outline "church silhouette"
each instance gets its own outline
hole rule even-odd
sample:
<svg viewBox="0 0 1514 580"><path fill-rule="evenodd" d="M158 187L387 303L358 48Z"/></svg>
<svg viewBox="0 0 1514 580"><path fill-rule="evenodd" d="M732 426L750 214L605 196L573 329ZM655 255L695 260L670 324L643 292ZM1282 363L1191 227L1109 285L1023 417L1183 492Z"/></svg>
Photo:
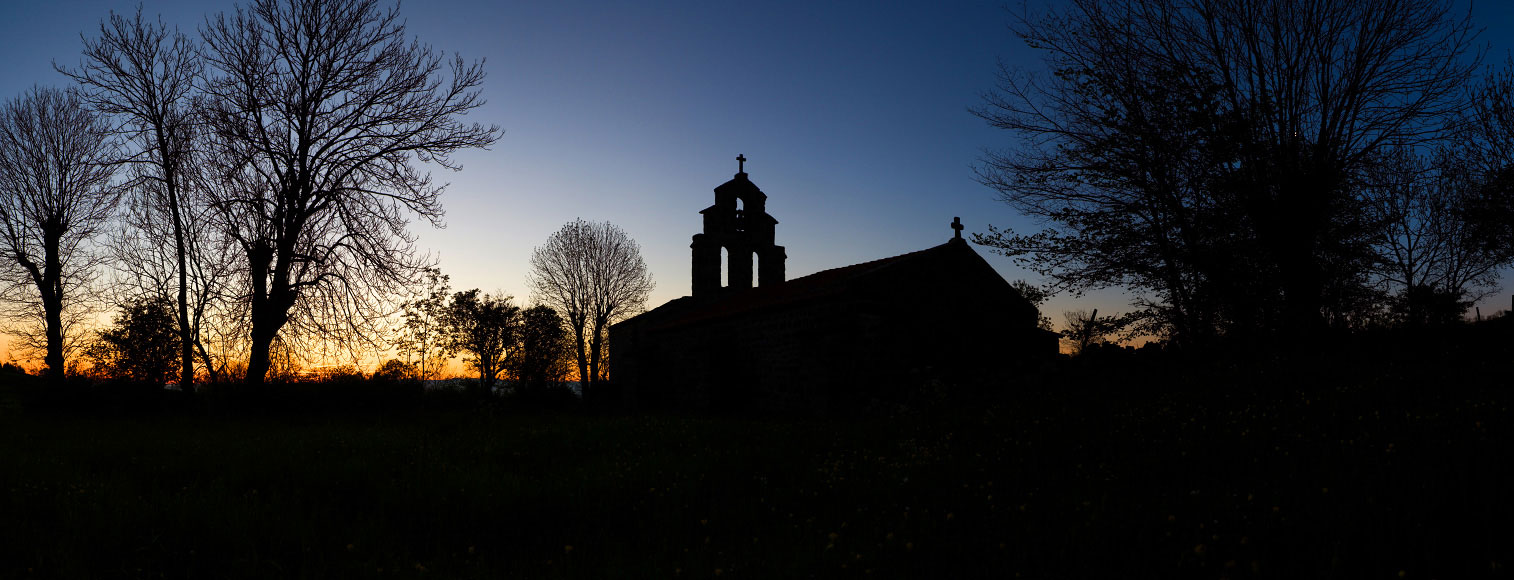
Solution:
<svg viewBox="0 0 1514 580"><path fill-rule="evenodd" d="M880 404L910 404L926 390L1002 388L1007 381L1057 354L1057 334L1037 328L1038 311L961 238L961 220L953 219L954 236L945 243L928 249L785 280L786 248L775 244L776 219L766 212L766 195L750 180L741 155L735 177L715 188L715 204L701 211L704 231L692 237L692 293L610 327L610 378L624 403L637 407L843 415ZM721 250L727 255L727 282L721 283ZM755 259L757 281L751 278Z"/></svg>

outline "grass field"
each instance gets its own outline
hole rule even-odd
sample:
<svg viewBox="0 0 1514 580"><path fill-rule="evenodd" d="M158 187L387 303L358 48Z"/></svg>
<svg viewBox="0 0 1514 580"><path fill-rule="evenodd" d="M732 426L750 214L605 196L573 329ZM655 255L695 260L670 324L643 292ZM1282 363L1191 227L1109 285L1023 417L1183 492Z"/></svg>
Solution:
<svg viewBox="0 0 1514 580"><path fill-rule="evenodd" d="M1514 508L1507 386L1384 372L1369 378L1292 382L1285 377L1200 378L1156 390L1096 372L1059 375L1056 387L1029 387L989 402L880 418L811 420L541 411L457 404L334 413L226 412L192 406L166 412L31 412L11 403L0 418L0 578L142 578L391 577L694 578L912 577L917 578L1230 577L1454 578L1503 576L1514 561Z"/></svg>

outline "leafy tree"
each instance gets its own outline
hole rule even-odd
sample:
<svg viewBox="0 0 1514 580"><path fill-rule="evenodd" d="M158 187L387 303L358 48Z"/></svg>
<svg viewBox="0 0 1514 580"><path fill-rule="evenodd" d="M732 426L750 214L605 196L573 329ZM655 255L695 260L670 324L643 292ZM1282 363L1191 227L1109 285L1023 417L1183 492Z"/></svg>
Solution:
<svg viewBox="0 0 1514 580"><path fill-rule="evenodd" d="M408 37L396 8L384 8L378 0L254 0L250 6L207 19L202 56L211 74L206 84L211 170L217 181L212 204L245 258L243 291L248 298L250 351L246 381L260 384L271 367L270 348L288 324L294 336L314 335L352 344L372 340L373 326L385 318L388 299L411 281L424 264L413 251L413 237L405 231L408 213L439 225L443 213L439 198L443 188L416 166L422 162L458 170L450 155L460 150L491 145L499 136L498 128L464 123L459 118L483 104L478 89L484 76L481 64L451 60Z"/></svg>
<svg viewBox="0 0 1514 580"><path fill-rule="evenodd" d="M512 304L510 297L498 294L481 294L478 288L454 294L443 315L444 325L448 329L450 351L465 353L464 362L479 373L479 387L483 393L488 393L516 350L520 321L520 309Z"/></svg>
<svg viewBox="0 0 1514 580"><path fill-rule="evenodd" d="M1477 187L1469 194L1464 215L1484 249L1502 258L1505 262L1514 261L1514 57L1489 75L1477 91L1466 123L1470 128L1466 140L1469 145L1464 153L1471 173L1476 176Z"/></svg>
<svg viewBox="0 0 1514 580"><path fill-rule="evenodd" d="M538 305L522 311L521 318L519 348L511 366L512 371L523 388L540 389L562 382L571 371L572 365L568 338L563 319L551 307Z"/></svg>
<svg viewBox="0 0 1514 580"><path fill-rule="evenodd" d="M105 121L85 107L76 94L48 88L35 88L0 107L0 252L5 258L0 274L5 298L20 304L22 316L40 318L43 337L40 345L45 351L46 375L58 379L64 375L64 362L66 311L83 297L79 296L97 262L86 246L109 220L120 197L120 190L111 184L115 170L116 144Z"/></svg>
<svg viewBox="0 0 1514 580"><path fill-rule="evenodd" d="M373 381L396 382L410 379L418 375L415 365L408 362L397 359L390 359L382 363L379 368L375 370L371 377Z"/></svg>
<svg viewBox="0 0 1514 580"><path fill-rule="evenodd" d="M1044 289L1023 280L1016 280L1010 284L1016 291L1037 309L1037 327L1046 330L1051 330L1053 324L1051 318L1042 311L1042 307L1050 294Z"/></svg>
<svg viewBox="0 0 1514 580"><path fill-rule="evenodd" d="M641 310L654 284L639 251L639 246L621 229L608 222L591 223L578 218L551 235L544 246L534 248L527 282L536 302L551 307L565 317L572 332L582 393L589 396L600 373L600 364L609 326Z"/></svg>
<svg viewBox="0 0 1514 580"><path fill-rule="evenodd" d="M1464 313L1471 306L1471 302L1464 299L1462 294L1430 285L1416 285L1404 289L1390 304L1390 310L1397 322L1411 328L1431 326L1445 326L1460 322Z"/></svg>
<svg viewBox="0 0 1514 580"><path fill-rule="evenodd" d="M314 369L301 379L308 381L331 384L340 383L350 385L361 384L366 377L352 364L337 364L319 367Z"/></svg>
<svg viewBox="0 0 1514 580"><path fill-rule="evenodd" d="M1124 317L1098 317L1098 309L1091 311L1080 310L1064 311L1065 330L1061 333L1072 354L1077 355L1084 353L1090 346L1105 343L1109 337L1121 331L1130 321Z"/></svg>
<svg viewBox="0 0 1514 580"><path fill-rule="evenodd" d="M1214 335L1285 329L1294 339L1309 336L1334 313L1354 308L1372 262L1372 224L1364 220L1357 182L1387 143L1418 145L1434 140L1463 102L1460 92L1476 63L1467 57L1472 25L1451 15L1451 2L1440 0L1368 0L1357 2L1180 2L1173 0L1072 0L1063 11L1021 21L1015 32L1033 48L1043 51L1052 73L1048 78L1006 68L977 114L994 126L1015 132L1023 146L986 156L978 175L1019 212L1050 222L1052 228L1029 236L996 230L975 239L1040 268L1060 291L1125 285L1139 294L1147 325L1181 344L1204 344Z"/></svg>
<svg viewBox="0 0 1514 580"><path fill-rule="evenodd" d="M98 332L98 338L86 348L85 354L99 375L149 384L164 384L179 378L180 340L172 302L164 298L142 298L123 306L110 328Z"/></svg>

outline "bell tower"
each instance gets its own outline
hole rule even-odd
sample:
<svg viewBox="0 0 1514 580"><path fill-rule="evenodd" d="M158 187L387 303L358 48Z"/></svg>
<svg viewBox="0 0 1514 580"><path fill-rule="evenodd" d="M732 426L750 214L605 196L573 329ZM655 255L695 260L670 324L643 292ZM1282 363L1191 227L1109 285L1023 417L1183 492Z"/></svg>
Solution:
<svg viewBox="0 0 1514 580"><path fill-rule="evenodd" d="M729 260L726 266L728 283L724 289L736 290L753 287L752 266L755 258L757 266L757 286L765 287L785 282L785 248L774 244L776 220L765 211L766 195L750 181L744 169L745 157L738 154L738 171L732 179L715 188L715 204L699 212L703 215L703 233L693 235L692 293L696 297L711 296L721 292L721 250L725 249Z"/></svg>

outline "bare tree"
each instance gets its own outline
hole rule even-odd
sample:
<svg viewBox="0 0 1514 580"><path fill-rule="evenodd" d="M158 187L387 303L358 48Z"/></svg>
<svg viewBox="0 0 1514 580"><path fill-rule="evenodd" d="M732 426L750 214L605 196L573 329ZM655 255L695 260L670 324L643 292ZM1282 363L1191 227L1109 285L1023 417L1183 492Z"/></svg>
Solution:
<svg viewBox="0 0 1514 580"><path fill-rule="evenodd" d="M175 316L180 354L178 382L183 390L192 391L195 377L195 354L197 347L212 381L216 373L199 335L209 301L217 295L229 272L225 245L212 238L204 197L195 191L197 124L198 84L203 68L192 40L161 22L144 21L140 6L132 19L114 12L101 24L98 38L84 38L84 59L76 70L58 69L83 86L85 98L94 109L117 119L128 143L125 160L131 166L130 197L127 228L111 245L117 252L116 261L138 294L175 295Z"/></svg>
<svg viewBox="0 0 1514 580"><path fill-rule="evenodd" d="M1441 150L1431 155L1418 154L1405 147L1392 147L1369 175L1370 182L1364 187L1369 217L1378 223L1376 244L1379 259L1378 278L1391 293L1395 308L1409 324L1433 319L1455 321L1474 302L1488 296L1496 287L1498 269L1509 263L1510 251L1489 243L1478 226L1479 195L1486 184L1462 151ZM1425 309L1436 305L1435 317Z"/></svg>
<svg viewBox="0 0 1514 580"><path fill-rule="evenodd" d="M439 226L443 211L438 197L444 188L416 166L428 162L455 171L454 151L491 145L501 133L496 127L462 123L459 118L484 103L478 91L484 75L481 63L467 64L458 56L447 62L435 51L408 38L396 8L383 8L377 0L256 0L250 7L209 19L203 31L205 60L214 75L206 84L214 177L213 204L246 259L243 283L248 303L250 351L246 381L261 383L270 366L269 348L287 325L294 333L333 337L346 344L373 339L372 326L388 316L388 300L427 264L415 254L405 215L413 214Z"/></svg>
<svg viewBox="0 0 1514 580"><path fill-rule="evenodd" d="M435 377L445 365L448 357L445 330L445 315L447 311L447 300L450 294L449 277L433 267L424 271L425 284L414 299L404 302L397 346L407 357L406 363L413 363L417 371L417 378L424 381Z"/></svg>
<svg viewBox="0 0 1514 580"><path fill-rule="evenodd" d="M577 358L579 378L583 393L588 397L599 376L602 349L609 326L640 311L654 284L639 251L639 246L621 229L608 222L588 222L578 218L551 235L544 246L534 248L527 283L536 302L548 306L563 314L573 334Z"/></svg>
<svg viewBox="0 0 1514 580"><path fill-rule="evenodd" d="M23 311L40 315L45 339L46 374L57 379L64 375L65 313L81 298L77 294L98 262L86 246L111 216L121 195L111 182L115 171L116 145L106 124L73 93L47 88L35 88L0 107L0 252L4 253L5 296L20 303Z"/></svg>
<svg viewBox="0 0 1514 580"><path fill-rule="evenodd" d="M192 189L181 193L177 209L170 210L164 195L146 182L136 181L125 201L119 228L108 237L112 262L120 278L118 301L128 302L150 296L168 297L174 304L175 333L190 335L191 361L197 356L206 379L213 383L221 379L219 369L224 363L217 364L206 343L215 326L229 322L226 318L237 310L231 287L237 268L237 247L216 228L212 208L205 204L205 196ZM179 234L183 235L184 262L181 270L179 258ZM182 228L176 233L172 223L177 212ZM182 371L176 380L196 380L194 373L186 377ZM180 302L173 298L181 288L184 301Z"/></svg>

